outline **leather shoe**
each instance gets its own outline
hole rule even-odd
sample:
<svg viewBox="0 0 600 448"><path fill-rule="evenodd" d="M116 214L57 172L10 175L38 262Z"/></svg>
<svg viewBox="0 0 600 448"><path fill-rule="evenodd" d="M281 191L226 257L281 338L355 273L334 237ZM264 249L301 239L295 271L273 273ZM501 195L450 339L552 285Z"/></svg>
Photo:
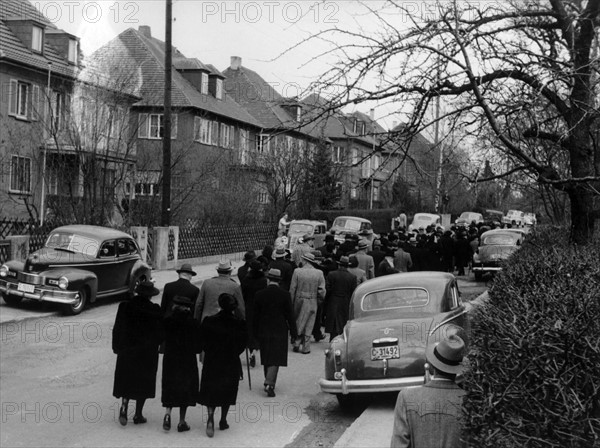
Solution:
<svg viewBox="0 0 600 448"><path fill-rule="evenodd" d="M127 425L127 409L123 404L120 409L119 418L119 420L120 424L124 426Z"/></svg>
<svg viewBox="0 0 600 448"><path fill-rule="evenodd" d="M134 424L143 424L147 422L147 419L141 415L137 416L134 416L133 419Z"/></svg>
<svg viewBox="0 0 600 448"><path fill-rule="evenodd" d="M179 423L177 427L178 432L183 432L188 431L190 430L190 426L186 423L188 422L181 422L183 423Z"/></svg>
<svg viewBox="0 0 600 448"><path fill-rule="evenodd" d="M276 395L274 391L274 387L273 386L269 386L267 389L267 393L268 397L275 397Z"/></svg>
<svg viewBox="0 0 600 448"><path fill-rule="evenodd" d="M219 429L221 430L225 430L229 428L227 421L220 421L219 424Z"/></svg>
<svg viewBox="0 0 600 448"><path fill-rule="evenodd" d="M207 422L206 431L207 436L211 438L214 436L214 422L213 418L209 418Z"/></svg>
<svg viewBox="0 0 600 448"><path fill-rule="evenodd" d="M256 363L256 359L254 354L253 353L250 357L250 367L253 368L255 367Z"/></svg>
<svg viewBox="0 0 600 448"><path fill-rule="evenodd" d="M169 414L165 414L163 421L163 428L164 430L169 431L171 428L171 417Z"/></svg>
<svg viewBox="0 0 600 448"><path fill-rule="evenodd" d="M293 348L293 352L297 353L298 351L299 353L299 348L298 346L294 346Z"/></svg>

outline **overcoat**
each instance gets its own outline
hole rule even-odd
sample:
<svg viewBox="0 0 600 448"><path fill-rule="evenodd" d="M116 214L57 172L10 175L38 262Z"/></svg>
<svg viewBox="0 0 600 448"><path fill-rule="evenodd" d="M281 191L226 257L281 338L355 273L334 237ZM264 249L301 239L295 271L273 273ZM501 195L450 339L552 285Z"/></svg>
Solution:
<svg viewBox="0 0 600 448"><path fill-rule="evenodd" d="M330 272L326 280L326 287L327 293L325 301L325 332L332 334L341 334L349 316L349 305L352 294L357 285L357 277L342 267L337 270Z"/></svg>
<svg viewBox="0 0 600 448"><path fill-rule="evenodd" d="M181 296L189 298L193 303L192 309L193 309L198 297L200 290L188 280L183 278L180 278L175 281L165 284L161 301L161 310L164 317L171 315L172 301L175 296Z"/></svg>
<svg viewBox="0 0 600 448"><path fill-rule="evenodd" d="M206 317L200 327L200 337L204 353L203 366L198 399L198 403L211 407L235 405L237 397L238 387L240 379L241 368L240 355L245 349L247 342L247 336L246 321L222 310L215 315Z"/></svg>
<svg viewBox="0 0 600 448"><path fill-rule="evenodd" d="M281 288L289 292L292 276L294 271L296 267L292 262L281 258L278 258L270 261L269 267L272 269L276 269L280 270L282 278L280 285Z"/></svg>
<svg viewBox="0 0 600 448"><path fill-rule="evenodd" d="M112 334L112 348L117 357L114 379L113 396L117 398L127 398L137 400L155 397L156 377L158 366L158 348L164 336L160 306L151 302L148 298L136 295L131 300L120 303L117 313Z"/></svg>
<svg viewBox="0 0 600 448"><path fill-rule="evenodd" d="M277 285L272 284L257 292L255 296L254 333L259 340L261 364L265 366L287 366L288 348L288 339L290 334L294 340L297 336L297 331L293 313L290 293Z"/></svg>
<svg viewBox="0 0 600 448"><path fill-rule="evenodd" d="M267 280L263 271L258 271L250 269L241 284L242 293L245 305L245 318L247 323L248 335L248 348L253 350L258 348L258 342L255 337L253 330L253 325L250 323L253 322L255 296L256 292L267 287Z"/></svg>
<svg viewBox="0 0 600 448"><path fill-rule="evenodd" d="M227 293L232 295L237 299L238 307L235 311L236 316L245 320L245 308L240 285L228 274L219 274L218 276L205 280L201 286L199 296L195 306L194 317L201 322L208 316L215 315L220 309L218 302L218 297L223 293Z"/></svg>
<svg viewBox="0 0 600 448"><path fill-rule="evenodd" d="M191 311L186 313L175 311L164 319L165 336L164 353L162 368L162 391L161 398L163 407L174 407L195 406L199 387L199 374L196 356L200 349L200 323L194 319Z"/></svg>
<svg viewBox="0 0 600 448"><path fill-rule="evenodd" d="M290 289L298 333L302 335L309 335L312 333L317 311L318 304L324 301L326 290L325 279L322 271L315 268L312 264L309 263L300 268L295 269L292 278Z"/></svg>

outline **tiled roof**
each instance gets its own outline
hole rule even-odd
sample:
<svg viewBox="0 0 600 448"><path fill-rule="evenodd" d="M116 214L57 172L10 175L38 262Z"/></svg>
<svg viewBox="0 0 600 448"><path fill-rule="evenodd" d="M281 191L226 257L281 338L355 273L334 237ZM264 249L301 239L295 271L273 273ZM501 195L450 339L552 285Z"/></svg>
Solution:
<svg viewBox="0 0 600 448"><path fill-rule="evenodd" d="M154 38L146 36L132 27L125 31L96 51L91 58L103 58L108 60L112 59L111 67L131 67L132 72L136 71L140 85L139 94L143 99L134 106L162 106L164 102L164 42ZM224 93L222 101L209 94L202 94L174 68L172 74L172 107L192 107L250 124L257 127L263 127L262 123L258 121L228 95ZM184 56L174 48L173 58L180 66L187 65L192 68L207 67L196 59L192 59L188 62L183 62Z"/></svg>
<svg viewBox="0 0 600 448"><path fill-rule="evenodd" d="M51 71L58 74L73 78L77 76L78 68L70 64L48 42L44 42L43 54L39 54L26 47L16 35L11 30L7 24L5 19L12 18L24 20L30 19L34 20L44 25L50 29L58 29L45 17L28 0L1 0L0 5L0 60L5 59L47 71L48 69L48 62L52 62Z"/></svg>

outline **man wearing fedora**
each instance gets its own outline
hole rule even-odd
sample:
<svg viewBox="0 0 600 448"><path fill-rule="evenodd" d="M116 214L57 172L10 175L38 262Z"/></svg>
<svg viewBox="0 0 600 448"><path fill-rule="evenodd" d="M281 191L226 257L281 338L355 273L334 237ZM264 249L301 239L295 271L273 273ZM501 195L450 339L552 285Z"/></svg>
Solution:
<svg viewBox="0 0 600 448"><path fill-rule="evenodd" d="M367 254L367 250L369 250L369 242L363 238L359 240L356 254L354 254L358 261L358 267L366 272L367 279L371 279L375 277L375 266L374 262L373 257Z"/></svg>
<svg viewBox="0 0 600 448"><path fill-rule="evenodd" d="M245 320L245 309L244 302L240 285L231 277L233 268L230 260L226 259L220 262L216 268L218 275L204 281L200 289L199 295L195 306L194 317L202 323L205 317L214 315L218 313L220 309L218 302L219 295L226 293L230 294L237 299L238 305L234 313L240 319Z"/></svg>
<svg viewBox="0 0 600 448"><path fill-rule="evenodd" d="M275 250L272 255L272 259L269 263L269 268L280 270L282 278L278 286L285 290L289 292L292 275L295 267L291 261L286 260L287 252L284 246L280 245L281 246L276 246Z"/></svg>
<svg viewBox="0 0 600 448"><path fill-rule="evenodd" d="M253 322L253 331L259 341L261 364L263 365L265 378L264 383L265 391L270 398L275 396L275 386L280 366L287 366L288 346L288 337L295 339L297 335L296 324L293 313L290 293L279 286L282 279L282 273L277 269L271 268L266 275L268 283L267 287L257 292L255 296L255 312Z"/></svg>
<svg viewBox="0 0 600 448"><path fill-rule="evenodd" d="M298 334L298 336L294 341L293 351L306 354L310 353L310 341L315 323L318 304L323 302L326 294L326 286L323 272L315 267L316 259L314 254L310 253L305 253L302 258L301 267L294 270L291 281L290 290Z"/></svg>
<svg viewBox="0 0 600 448"><path fill-rule="evenodd" d="M176 281L165 284L161 301L161 311L164 317L169 317L172 313L172 306L174 297L179 296L189 298L192 302L191 308L193 309L199 295L200 289L191 283L192 277L197 275L190 263L184 263L176 271L179 277Z"/></svg>
<svg viewBox="0 0 600 448"><path fill-rule="evenodd" d="M452 334L438 343L429 343L426 350L427 363L433 368L433 375L430 381L422 386L400 390L394 412L394 422L391 443L391 448L399 448L410 447L414 448L445 447L451 448L461 446L461 427L460 420L463 397L465 393L456 383L456 376L463 370L463 360L465 353L465 343L460 336Z"/></svg>

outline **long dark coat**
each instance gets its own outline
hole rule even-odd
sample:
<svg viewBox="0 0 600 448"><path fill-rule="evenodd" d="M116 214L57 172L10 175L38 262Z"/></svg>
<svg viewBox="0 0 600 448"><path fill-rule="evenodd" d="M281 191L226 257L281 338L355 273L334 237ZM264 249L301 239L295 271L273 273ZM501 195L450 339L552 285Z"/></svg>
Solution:
<svg viewBox="0 0 600 448"><path fill-rule="evenodd" d="M297 334L296 323L294 317L290 293L277 285L272 284L256 293L255 298L254 332L259 341L261 364L265 366L287 366L288 342L289 334L296 340Z"/></svg>
<svg viewBox="0 0 600 448"><path fill-rule="evenodd" d="M193 310L198 297L200 290L188 280L183 278L180 278L175 281L165 284L161 300L161 310L164 317L168 317L171 313L172 301L175 296L181 296L189 298L193 302L192 309Z"/></svg>
<svg viewBox="0 0 600 448"><path fill-rule="evenodd" d="M205 317L200 327L200 337L204 354L203 366L198 399L198 403L206 406L215 407L231 405L235 405L237 397L238 387L240 379L241 368L240 355L245 349L247 342L247 331L245 321L238 318L231 314L221 310L217 314Z"/></svg>
<svg viewBox="0 0 600 448"><path fill-rule="evenodd" d="M267 280L263 271L258 271L250 269L241 284L242 294L245 305L245 318L247 323L248 337L248 348L252 350L258 349L258 342L253 332L253 327L251 323L253 321L255 296L256 292L267 287Z"/></svg>
<svg viewBox="0 0 600 448"><path fill-rule="evenodd" d="M156 377L158 366L158 348L164 336L160 306L151 302L147 297L135 296L131 300L120 303L118 309L112 334L112 348L117 357L114 379L113 396L117 398L127 398L137 400L155 397Z"/></svg>
<svg viewBox="0 0 600 448"><path fill-rule="evenodd" d="M343 268L330 272L326 280L325 319L325 332L336 335L341 334L349 316L349 305L352 294L357 285L357 277Z"/></svg>
<svg viewBox="0 0 600 448"><path fill-rule="evenodd" d="M282 278L280 285L281 288L289 292L291 280L293 272L296 267L291 261L286 260L282 258L278 258L270 261L269 267L272 269L276 269L280 270Z"/></svg>
<svg viewBox="0 0 600 448"><path fill-rule="evenodd" d="M176 311L164 320L165 336L162 378L162 393L161 398L163 407L172 407L195 406L199 387L199 373L196 355L200 350L200 323L194 319L191 311L187 313Z"/></svg>

